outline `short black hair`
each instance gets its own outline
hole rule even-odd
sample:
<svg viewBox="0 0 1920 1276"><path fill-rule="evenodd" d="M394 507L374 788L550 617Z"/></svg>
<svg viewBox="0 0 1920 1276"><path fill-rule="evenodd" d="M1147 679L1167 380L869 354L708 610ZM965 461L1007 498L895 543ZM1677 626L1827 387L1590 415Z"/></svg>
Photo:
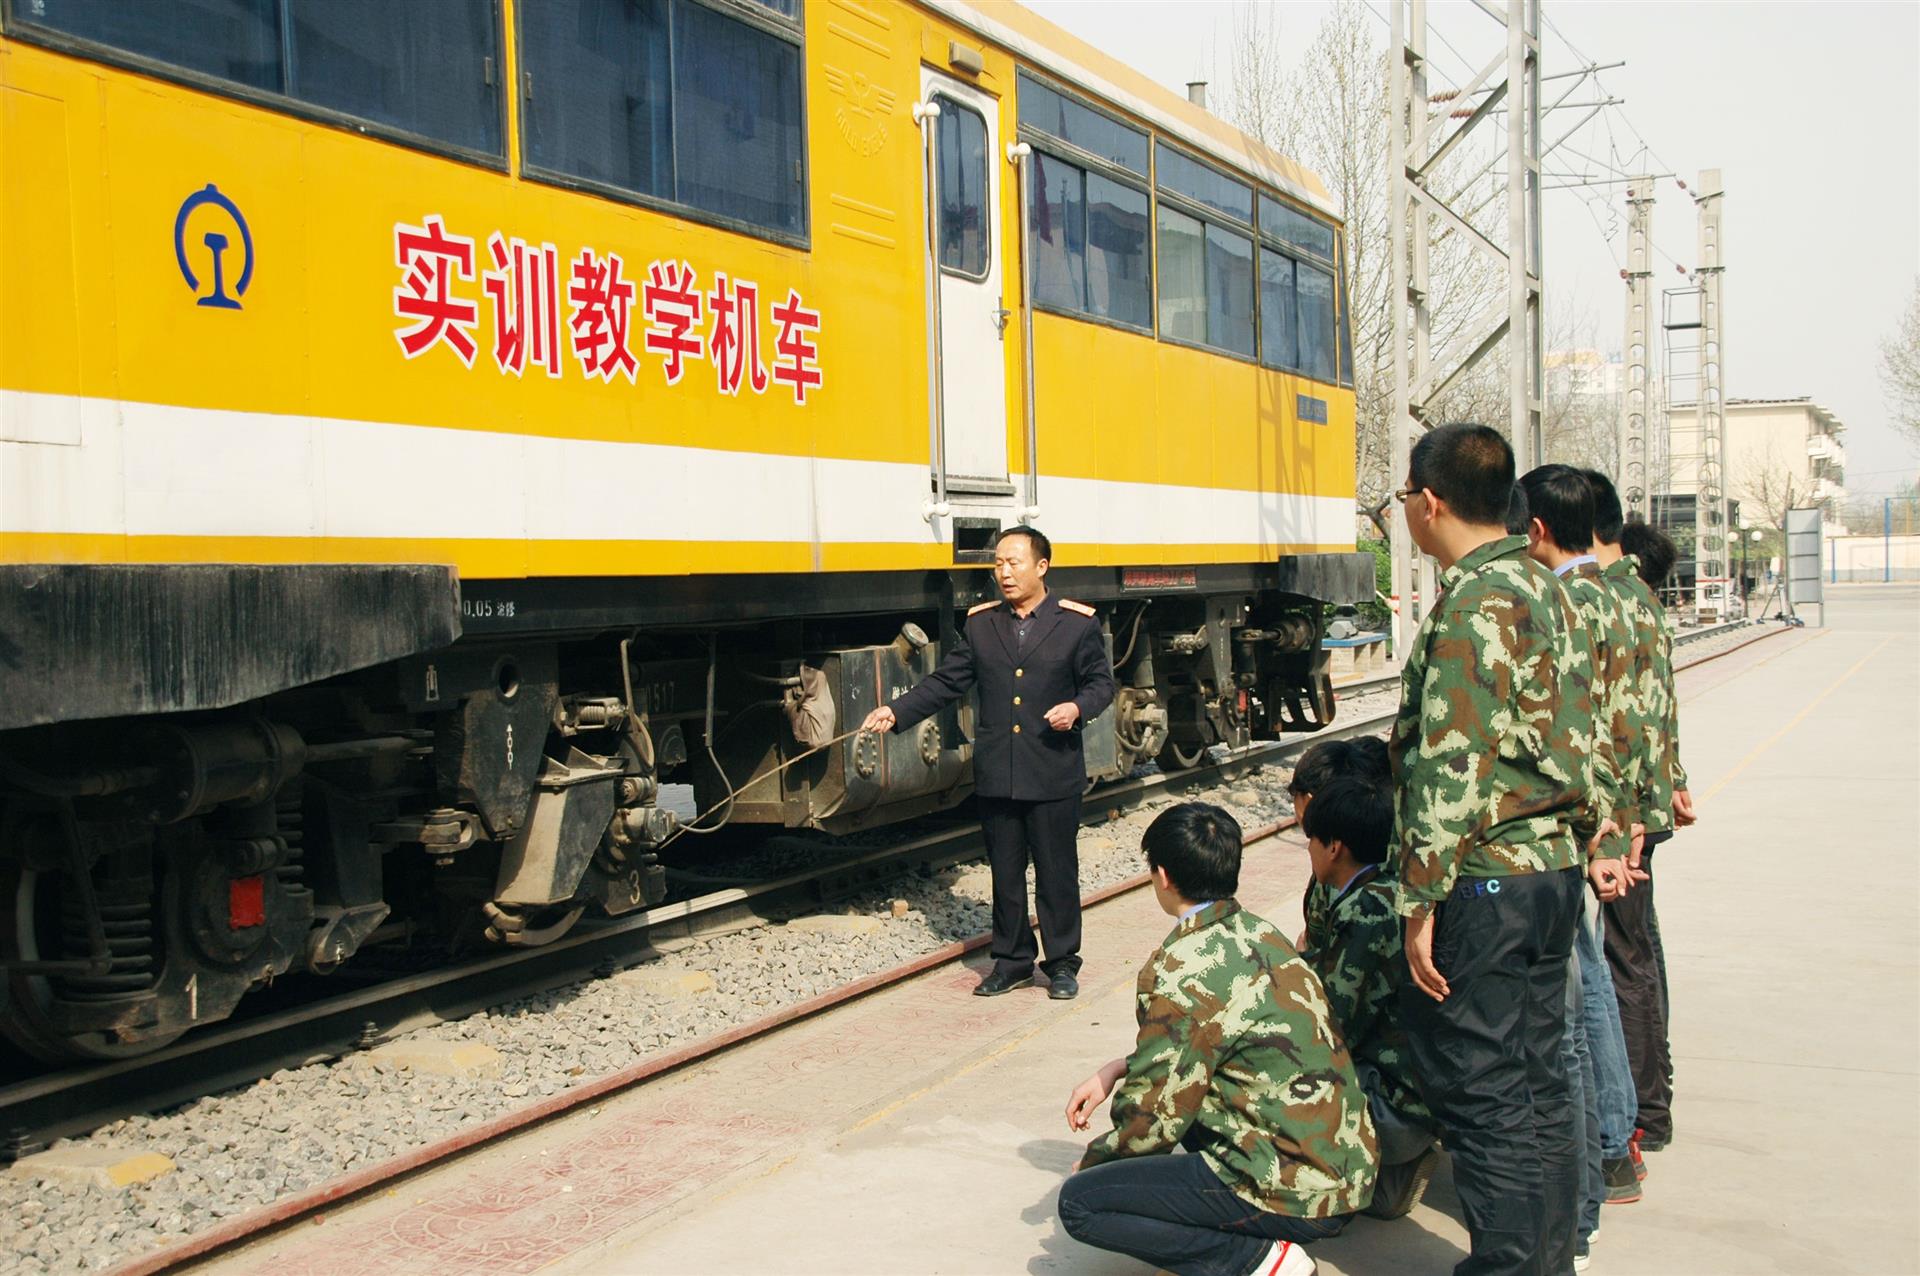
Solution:
<svg viewBox="0 0 1920 1276"><path fill-rule="evenodd" d="M1429 430L1413 444L1408 475L1415 490L1427 489L1446 502L1464 522L1479 525L1504 526L1515 476L1514 454L1506 439L1490 427L1479 423L1448 423Z"/></svg>
<svg viewBox="0 0 1920 1276"><path fill-rule="evenodd" d="M1554 543L1562 550L1577 554L1590 551L1593 540L1593 507L1592 488L1582 472L1563 464L1547 464L1535 468L1521 478L1520 485L1525 491L1531 518L1539 520Z"/></svg>
<svg viewBox="0 0 1920 1276"><path fill-rule="evenodd" d="M1639 562L1638 573L1649 588L1657 591L1664 586L1677 558L1677 549L1671 538L1664 532L1644 522L1635 521L1624 524L1620 541L1622 553L1635 555Z"/></svg>
<svg viewBox="0 0 1920 1276"><path fill-rule="evenodd" d="M1331 739L1317 742L1302 754L1288 783L1288 791L1297 799L1302 796L1312 797L1338 779L1355 775L1385 782L1390 780L1390 762L1385 740L1369 736L1350 739Z"/></svg>
<svg viewBox="0 0 1920 1276"><path fill-rule="evenodd" d="M1051 561L1051 541L1045 534L1037 529L1026 525L1017 525L1003 529L995 535L991 546L996 551L1002 542L1011 536L1023 536L1027 538L1037 561Z"/></svg>
<svg viewBox="0 0 1920 1276"><path fill-rule="evenodd" d="M1165 870L1176 893L1192 902L1227 899L1236 894L1242 855L1243 835L1239 824L1224 808L1190 801L1166 809L1149 825L1141 840L1150 868Z"/></svg>
<svg viewBox="0 0 1920 1276"><path fill-rule="evenodd" d="M1620 542L1623 525L1623 508L1615 485L1607 475L1595 468L1579 471L1591 487L1593 500L1593 529L1595 541L1610 546Z"/></svg>
<svg viewBox="0 0 1920 1276"><path fill-rule="evenodd" d="M1394 816L1392 791L1389 786L1369 777L1347 775L1329 784L1315 796L1305 815L1303 830L1309 838L1328 845L1339 841L1360 863L1377 864L1383 862L1392 834Z"/></svg>
<svg viewBox="0 0 1920 1276"><path fill-rule="evenodd" d="M1506 530L1510 535L1525 535L1529 527L1531 515L1524 486L1516 482L1512 487L1505 524Z"/></svg>

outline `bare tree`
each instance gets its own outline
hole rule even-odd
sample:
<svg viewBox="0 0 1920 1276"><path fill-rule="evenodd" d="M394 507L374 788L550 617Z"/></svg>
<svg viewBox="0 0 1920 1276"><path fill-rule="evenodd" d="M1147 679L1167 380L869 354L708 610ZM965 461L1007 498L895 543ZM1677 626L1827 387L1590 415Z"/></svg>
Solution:
<svg viewBox="0 0 1920 1276"><path fill-rule="evenodd" d="M1769 528L1783 528L1788 509L1806 506L1811 495L1811 487L1790 461L1781 456L1776 446L1770 443L1757 457L1743 458L1731 485L1732 495L1741 502L1743 520L1749 524ZM1829 509L1828 518L1834 517L1836 511Z"/></svg>
<svg viewBox="0 0 1920 1276"><path fill-rule="evenodd" d="M1916 279L1912 297L1895 331L1882 340L1880 366L1884 393L1893 412L1893 425L1914 439L1920 441L1920 279Z"/></svg>
<svg viewBox="0 0 1920 1276"><path fill-rule="evenodd" d="M1387 170L1390 117L1387 50L1377 20L1361 0L1336 0L1289 77L1280 22L1258 5L1242 6L1236 13L1225 99L1227 117L1248 133L1318 173L1345 215L1347 245L1346 280L1352 335L1356 405L1356 494L1359 505L1386 534L1380 511L1401 477L1388 473L1394 384L1390 189ZM1430 345L1437 361L1457 354L1456 344L1467 325L1505 287L1504 274L1461 236L1448 231L1435 234L1430 251L1430 302L1435 321ZM1509 416L1504 357L1485 360L1436 406L1436 419L1476 419L1503 427ZM1480 206L1489 224L1478 227L1497 243L1505 233L1485 210L1504 214L1496 197L1504 172L1475 177L1482 155L1467 145L1448 158L1434 178L1437 186ZM1453 104L1435 104L1436 119L1444 119Z"/></svg>

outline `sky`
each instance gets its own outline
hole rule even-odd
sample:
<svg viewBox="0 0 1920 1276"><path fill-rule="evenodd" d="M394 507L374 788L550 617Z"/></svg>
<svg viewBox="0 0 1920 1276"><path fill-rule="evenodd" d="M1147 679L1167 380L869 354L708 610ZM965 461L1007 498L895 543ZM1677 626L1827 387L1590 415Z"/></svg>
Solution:
<svg viewBox="0 0 1920 1276"><path fill-rule="evenodd" d="M1727 398L1814 398L1846 424L1847 488L1853 499L1883 494L1920 474L1920 447L1893 430L1878 376L1879 342L1895 327L1920 277L1920 7L1911 3L1684 3L1635 0L1544 0L1543 72L1550 75L1588 61L1627 64L1600 76L1608 94L1625 100L1572 143L1605 145L1608 124L1622 151L1637 150L1636 130L1663 166L1693 186L1702 168L1723 172L1724 378ZM1328 8L1321 0L1026 0L1028 7L1178 92L1189 79L1208 79L1215 107L1224 102L1237 10L1256 2L1277 22L1289 55L1304 51ZM1543 208L1548 312L1585 316L1601 349L1616 354L1622 345L1626 205L1622 187L1589 194L1548 192ZM1468 57L1486 58L1501 28L1464 0L1430 0L1431 58L1442 78L1469 80ZM1690 197L1670 179L1657 183L1654 225L1656 285L1684 285L1674 263L1694 265L1697 221ZM1370 0L1383 46L1389 37L1387 0ZM1564 150L1548 166L1589 167ZM1560 136L1550 117L1542 135Z"/></svg>

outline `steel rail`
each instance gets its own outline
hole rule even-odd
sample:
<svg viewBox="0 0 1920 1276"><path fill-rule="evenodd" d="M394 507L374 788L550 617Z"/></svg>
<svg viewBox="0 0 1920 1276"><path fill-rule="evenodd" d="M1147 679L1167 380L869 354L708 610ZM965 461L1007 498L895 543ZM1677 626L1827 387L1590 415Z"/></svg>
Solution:
<svg viewBox="0 0 1920 1276"><path fill-rule="evenodd" d="M730 1029L565 1090L390 1159L288 1197L117 1265L112 1276L147 1276L224 1249L324 1207L631 1086L636 1085L975 952L989 943L989 935L980 934ZM1390 723L1396 715L1388 712L1332 727L1303 738L1255 746L1185 772L1149 777L1091 795L1087 809L1102 813L1119 810L1159 794L1183 791L1228 779L1252 767L1304 750L1316 740L1364 735ZM761 893L815 879L799 873L763 887L727 890L630 918L621 935L640 928L640 919L677 912L677 920L692 918L702 900L727 900L711 907L736 906ZM1084 897L1083 906L1091 907L1144 887L1151 878L1144 873L1095 890ZM1719 659L1794 628L1766 628L1755 637L1676 667L1676 674ZM1245 834L1247 846L1266 840L1296 824L1291 816ZM1738 622L1676 638L1676 646L1743 626ZM966 849L948 848L949 863L978 857L978 848ZM962 830L945 830L907 845L929 845L942 838L956 838ZM877 851L861 859L902 858L907 846ZM144 1060L87 1071L121 1075ZM224 1083L203 1073L196 1092L207 1093ZM564 939L554 947L584 948L595 936ZM0 1114L4 1112L18 1086L0 1090ZM220 1045L221 1029L206 1034L213 1045Z"/></svg>

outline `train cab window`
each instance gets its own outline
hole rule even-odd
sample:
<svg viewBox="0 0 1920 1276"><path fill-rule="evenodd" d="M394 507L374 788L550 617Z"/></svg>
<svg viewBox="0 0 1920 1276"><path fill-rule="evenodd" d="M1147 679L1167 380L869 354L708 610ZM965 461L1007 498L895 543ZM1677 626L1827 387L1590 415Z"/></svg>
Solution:
<svg viewBox="0 0 1920 1276"><path fill-rule="evenodd" d="M1332 382L1336 379L1336 354L1334 280L1331 273L1303 262L1298 265L1299 337L1299 371L1317 380Z"/></svg>
<svg viewBox="0 0 1920 1276"><path fill-rule="evenodd" d="M1091 317L1148 333L1152 332L1152 215L1145 183L1149 144L1148 135L1022 73L1018 81L1020 136L1034 148L1031 186L1028 192L1029 261L1035 303L1050 310Z"/></svg>
<svg viewBox="0 0 1920 1276"><path fill-rule="evenodd" d="M1159 311L1161 336L1251 358L1255 356L1255 269L1253 232L1254 194L1253 189L1165 144L1155 145L1160 265Z"/></svg>
<svg viewBox="0 0 1920 1276"><path fill-rule="evenodd" d="M1333 227L1262 194L1259 206L1260 241L1261 361L1268 366L1298 372L1318 380L1351 384L1351 355L1340 335L1340 290L1336 262L1337 236Z"/></svg>
<svg viewBox="0 0 1920 1276"><path fill-rule="evenodd" d="M743 4L726 10L691 0L520 0L519 12L524 158L528 175L689 209L725 224L797 239L806 232L805 158L798 23L783 20L798 4ZM749 20L748 13L765 10L766 18Z"/></svg>
<svg viewBox="0 0 1920 1276"><path fill-rule="evenodd" d="M130 3L126 0L20 0L10 11L13 24L29 36L43 32L79 42L84 51L126 56L137 67L267 97L374 126L376 130L490 156L502 153L499 29L494 0L438 0L432 4L394 4L384 0L172 0L168 3Z"/></svg>
<svg viewBox="0 0 1920 1276"><path fill-rule="evenodd" d="M988 268L988 163L986 122L978 112L945 96L939 96L938 131L940 262L942 269L974 279L984 278Z"/></svg>
<svg viewBox="0 0 1920 1276"><path fill-rule="evenodd" d="M1260 255L1260 291L1261 361L1270 367L1292 369L1298 366L1295 263L1293 259L1263 246Z"/></svg>

